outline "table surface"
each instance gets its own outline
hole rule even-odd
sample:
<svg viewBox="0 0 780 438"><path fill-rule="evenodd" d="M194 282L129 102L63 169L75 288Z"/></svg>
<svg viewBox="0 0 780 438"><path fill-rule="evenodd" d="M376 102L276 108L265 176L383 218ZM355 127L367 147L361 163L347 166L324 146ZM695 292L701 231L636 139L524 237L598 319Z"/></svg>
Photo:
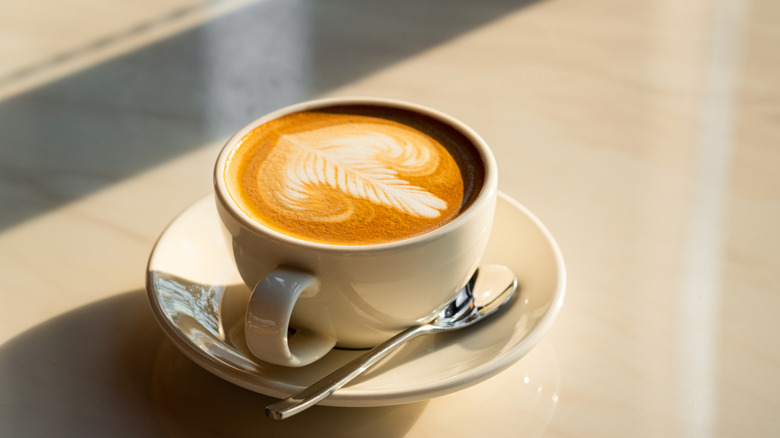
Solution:
<svg viewBox="0 0 780 438"><path fill-rule="evenodd" d="M0 436L445 436L780 436L780 318L773 314L780 308L780 80L780 4L769 0L531 1L366 2L362 1L136 0L37 0L11 3L0 16L0 390ZM289 420L274 422L260 415L269 398L232 385L198 367L175 348L154 321L143 290L146 263L155 240L174 216L211 191L211 166L222 143L241 126L270 110L313 97L370 94L414 101L446 111L474 127L496 151L501 189L536 213L557 239L567 263L568 285L565 305L547 336L524 358L494 378L453 394L409 405L371 408L317 407Z"/></svg>

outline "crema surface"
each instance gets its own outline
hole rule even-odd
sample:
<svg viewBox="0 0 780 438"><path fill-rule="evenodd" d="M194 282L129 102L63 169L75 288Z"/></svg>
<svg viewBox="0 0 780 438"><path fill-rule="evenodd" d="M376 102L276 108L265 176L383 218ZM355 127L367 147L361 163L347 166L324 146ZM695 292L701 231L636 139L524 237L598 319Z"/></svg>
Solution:
<svg viewBox="0 0 780 438"><path fill-rule="evenodd" d="M481 161L471 142L452 127L423 115L403 110L374 107L354 107L350 106L300 112L287 115L259 126L239 141L226 164L226 184L233 199L245 213L264 226L294 237L317 242L344 245L362 245L396 241L423 234L450 222L469 204L481 185L483 174Z"/></svg>

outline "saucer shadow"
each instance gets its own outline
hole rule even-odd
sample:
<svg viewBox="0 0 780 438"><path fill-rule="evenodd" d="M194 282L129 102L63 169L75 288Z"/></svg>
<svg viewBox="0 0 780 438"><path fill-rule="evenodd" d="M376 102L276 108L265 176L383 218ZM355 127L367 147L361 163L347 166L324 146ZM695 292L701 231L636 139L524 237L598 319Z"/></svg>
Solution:
<svg viewBox="0 0 780 438"><path fill-rule="evenodd" d="M32 328L0 346L0 436L112 436L221 437L244 436L271 437L326 436L343 437L359 436L392 437L405 435L425 409L427 402L389 407L367 408L316 407L288 420L276 421L266 418L262 411L273 399L241 388L225 381L204 370L186 357L166 338L153 317L144 290L137 290L108 298L71 311Z"/></svg>

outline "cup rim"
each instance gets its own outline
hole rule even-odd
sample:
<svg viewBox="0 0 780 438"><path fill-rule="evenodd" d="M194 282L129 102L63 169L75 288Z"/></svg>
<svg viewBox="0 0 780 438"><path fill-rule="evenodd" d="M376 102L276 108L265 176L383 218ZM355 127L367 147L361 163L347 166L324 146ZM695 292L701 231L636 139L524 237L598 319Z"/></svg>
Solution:
<svg viewBox="0 0 780 438"><path fill-rule="evenodd" d="M213 172L213 183L217 200L235 220L247 229L278 241L298 246L330 252L359 252L389 250L430 241L464 225L490 202L497 195L497 165L494 155L482 137L468 125L456 118L441 111L419 104L391 98L359 96L333 97L314 99L286 106L266 114L247 124L228 139L218 155ZM448 124L468 138L474 146L483 162L484 172L483 186L472 203L453 220L435 229L419 235L389 242L366 244L336 244L313 241L294 237L272 229L254 220L239 207L227 190L224 175L227 160L236 144L256 127L287 114L338 105L362 105L385 106L413 111Z"/></svg>

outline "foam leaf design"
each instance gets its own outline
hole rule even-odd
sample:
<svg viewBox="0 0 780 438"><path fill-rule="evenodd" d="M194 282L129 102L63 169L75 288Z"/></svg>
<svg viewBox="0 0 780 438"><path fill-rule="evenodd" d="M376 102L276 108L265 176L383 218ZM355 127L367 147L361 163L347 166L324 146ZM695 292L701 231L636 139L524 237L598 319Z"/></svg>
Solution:
<svg viewBox="0 0 780 438"><path fill-rule="evenodd" d="M317 209L309 201L319 188L328 187L339 190L359 199L364 199L414 216L431 218L438 217L447 206L446 202L423 188L414 185L403 179L401 175L425 175L434 171L438 165L438 156L432 141L418 132L399 128L390 129L385 125L366 123L355 123L325 127L282 136L260 170L257 178L283 182L274 194L276 201L293 210ZM342 211L337 215L330 214L330 220L343 220L346 213ZM325 211L315 212L321 220ZM257 181L262 185L270 182Z"/></svg>

